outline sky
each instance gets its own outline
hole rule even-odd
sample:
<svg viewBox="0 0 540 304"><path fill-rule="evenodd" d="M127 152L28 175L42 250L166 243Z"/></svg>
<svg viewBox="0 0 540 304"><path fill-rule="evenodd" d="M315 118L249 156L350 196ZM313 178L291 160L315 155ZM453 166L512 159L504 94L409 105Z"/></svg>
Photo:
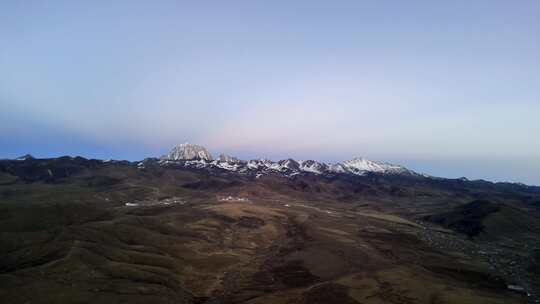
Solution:
<svg viewBox="0 0 540 304"><path fill-rule="evenodd" d="M313 159L334 162L360 157L400 164L417 171L437 176L520 182L540 185L540 1L357 1L257 1L8 1L0 1L0 158L10 158L29 153L37 157L76 155L95 158L136 160L164 154L177 143L189 142L204 145L215 155L222 152L245 158L282 158Z"/></svg>

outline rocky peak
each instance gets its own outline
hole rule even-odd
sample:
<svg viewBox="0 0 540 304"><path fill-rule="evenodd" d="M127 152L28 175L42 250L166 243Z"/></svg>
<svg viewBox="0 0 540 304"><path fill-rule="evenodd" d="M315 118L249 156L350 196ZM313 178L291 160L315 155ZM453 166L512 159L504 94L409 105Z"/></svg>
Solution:
<svg viewBox="0 0 540 304"><path fill-rule="evenodd" d="M313 160L308 160L300 162L300 169L305 172L309 172L313 173L320 174L328 170L329 166L323 163L318 162Z"/></svg>
<svg viewBox="0 0 540 304"><path fill-rule="evenodd" d="M162 156L161 159L168 160L187 160L200 159L210 161L213 159L211 155L207 150L207 149L202 146L194 144L185 143L176 146L166 155Z"/></svg>
<svg viewBox="0 0 540 304"><path fill-rule="evenodd" d="M280 169L299 170L300 168L299 163L294 160L289 158L290 159L282 160L278 161L278 165L280 166Z"/></svg>
<svg viewBox="0 0 540 304"><path fill-rule="evenodd" d="M219 159L220 162L234 163L238 163L241 161L238 158L234 157L224 154L220 154Z"/></svg>

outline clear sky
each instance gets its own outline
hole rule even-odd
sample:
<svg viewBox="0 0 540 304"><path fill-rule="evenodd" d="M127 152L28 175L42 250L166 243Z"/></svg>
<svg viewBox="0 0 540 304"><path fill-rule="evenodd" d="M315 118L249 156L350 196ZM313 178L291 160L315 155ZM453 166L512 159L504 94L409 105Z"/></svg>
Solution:
<svg viewBox="0 0 540 304"><path fill-rule="evenodd" d="M135 160L163 154L176 144L188 141L204 145L215 154L225 152L245 158L268 157L274 159L286 157L339 161L358 156L401 164L422 172L438 176L480 178L499 181L517 181L540 185L540 1L457 0L453 1L155 1L13 1L0 1L0 157L13 157L28 153L41 157L65 155Z"/></svg>

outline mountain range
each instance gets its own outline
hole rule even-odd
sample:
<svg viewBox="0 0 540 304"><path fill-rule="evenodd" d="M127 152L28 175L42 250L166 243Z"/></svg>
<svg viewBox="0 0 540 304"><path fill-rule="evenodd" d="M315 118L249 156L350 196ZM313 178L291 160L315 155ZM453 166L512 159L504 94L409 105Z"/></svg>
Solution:
<svg viewBox="0 0 540 304"><path fill-rule="evenodd" d="M159 159L151 158L146 159L138 164L141 168L153 162L165 166L180 166L203 169L219 169L244 174L258 175L267 174L281 174L289 177L299 174L331 175L340 174L365 175L370 173L387 174L412 175L421 175L402 166L386 163L373 161L363 158L355 158L343 162L330 164L313 160L295 160L291 158L277 161L276 162L266 159L241 160L232 156L221 154L218 159L214 159L207 149L202 146L193 144L185 143L176 146L167 154L160 157Z"/></svg>

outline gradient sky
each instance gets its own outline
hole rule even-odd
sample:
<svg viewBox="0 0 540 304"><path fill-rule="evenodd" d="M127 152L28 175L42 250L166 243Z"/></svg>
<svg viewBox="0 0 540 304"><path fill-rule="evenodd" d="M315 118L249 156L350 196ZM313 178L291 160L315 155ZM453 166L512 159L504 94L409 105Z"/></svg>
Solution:
<svg viewBox="0 0 540 304"><path fill-rule="evenodd" d="M0 1L0 157L14 157L28 153L41 157L65 155L135 160L163 154L176 144L188 141L205 145L214 154L225 152L245 158L267 157L273 159L288 157L339 161L358 156L401 164L418 171L438 176L480 178L498 181L516 181L540 185L540 1L248 1L8 1Z"/></svg>

